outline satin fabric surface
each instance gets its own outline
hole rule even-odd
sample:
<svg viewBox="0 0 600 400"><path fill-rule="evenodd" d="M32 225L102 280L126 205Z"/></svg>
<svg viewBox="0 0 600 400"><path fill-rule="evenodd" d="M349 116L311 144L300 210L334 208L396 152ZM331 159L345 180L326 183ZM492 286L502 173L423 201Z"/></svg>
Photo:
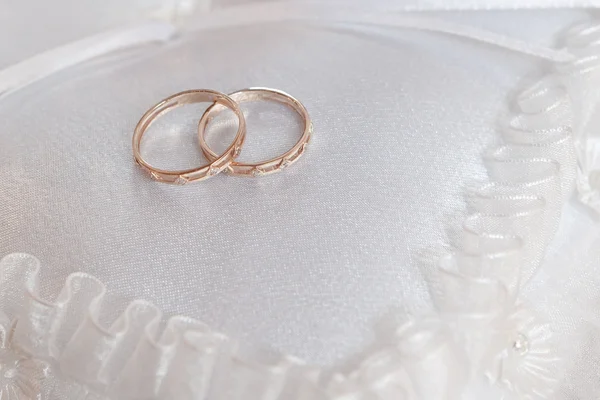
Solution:
<svg viewBox="0 0 600 400"><path fill-rule="evenodd" d="M42 259L41 293L51 297L60 290L68 273L80 271L95 275L109 287L109 306L104 307L102 321L112 321L132 299L149 299L168 315L181 314L196 318L252 347L269 347L325 366L343 362L374 340L378 322L391 313L416 314L432 309L432 300L417 259L423 249L447 241L446 226L466 215L463 187L486 177L480 154L498 141L496 120L508 109L507 96L525 80L540 74L544 67L537 58L463 39L413 30L275 23L199 31L188 30L172 41L113 53L60 72L0 99L0 160L0 253L27 252ZM182 187L164 186L151 181L131 162L130 141L133 128L145 109L175 91L206 87L228 92L248 86L267 86L283 89L304 102L314 120L315 136L303 159L283 174L254 180L219 176L204 183ZM551 297L566 296L561 284L567 280L570 295L580 280L567 271L595 271L600 265L593 249L598 230L592 213L574 200L567 205L557 237L550 247L547 265L526 290L526 298L544 308ZM588 15L583 10L455 14L442 17L544 46L554 42L555 34ZM159 120L144 144L150 160L164 168L182 168L204 163L195 143L195 125L202 108L186 107ZM299 133L299 123L287 109L263 103L246 106L249 138L240 159L251 160L275 155L290 146ZM585 371L598 369L597 360L578 348L562 399L586 399L596 391ZM19 45L4 42L0 68L67 41L72 32L64 31L40 41L23 37ZM137 20L139 10L124 10L117 19L99 18L96 26L85 25L80 34ZM223 120L210 133L216 148L228 142L233 126ZM571 311L548 307L547 313L568 331ZM592 294L581 301L589 306ZM598 290L591 281L585 288ZM406 7L431 5L405 3Z"/></svg>

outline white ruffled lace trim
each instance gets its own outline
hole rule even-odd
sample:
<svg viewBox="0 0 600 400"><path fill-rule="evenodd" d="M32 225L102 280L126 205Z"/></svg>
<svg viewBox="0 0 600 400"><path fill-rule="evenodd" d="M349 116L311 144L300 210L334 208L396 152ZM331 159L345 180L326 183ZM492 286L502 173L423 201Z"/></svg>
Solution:
<svg viewBox="0 0 600 400"><path fill-rule="evenodd" d="M574 62L559 66L559 70L565 77L565 86L569 89L571 97L575 103L573 109L577 111L574 121L576 149L579 162L577 180L577 184L580 200L600 214L600 136L597 127L600 122L600 112L597 107L600 96L595 88L600 84L600 24L595 21L577 25L570 29L564 43L578 59Z"/></svg>
<svg viewBox="0 0 600 400"><path fill-rule="evenodd" d="M469 215L442 255L422 259L437 314L418 318L399 326L355 367L342 374L309 366L292 357L279 356L266 360L242 356L233 341L196 320L174 316L161 328L162 312L146 301L135 301L107 328L99 320L106 289L95 277L80 272L69 276L64 287L54 301L43 300L38 293L39 261L25 253L6 256L0 263L0 398L35 399L41 398L74 399L225 399L230 400L409 399L418 400L459 399L485 384L488 392L513 393L520 399L548 399L560 381L560 363L550 325L519 301L519 292L539 270L544 253L557 228L562 206L578 182L582 198L593 206L591 164L600 157L589 156L591 138L587 135L573 137L574 119L567 91L574 90L581 75L595 72L598 28L590 25L569 31L566 43L578 58L519 93L511 103L512 112L500 128L503 144L485 153L483 159L491 182L466 190ZM588 187L581 182L581 174L588 174Z"/></svg>

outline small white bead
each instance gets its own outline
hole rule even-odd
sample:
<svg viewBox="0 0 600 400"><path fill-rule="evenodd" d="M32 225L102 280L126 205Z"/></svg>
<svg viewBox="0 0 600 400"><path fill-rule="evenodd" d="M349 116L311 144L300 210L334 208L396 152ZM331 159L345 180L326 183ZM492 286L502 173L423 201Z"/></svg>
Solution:
<svg viewBox="0 0 600 400"><path fill-rule="evenodd" d="M522 356L528 353L530 344L528 338L524 335L520 333L519 333L516 338L514 342L512 347L513 349L517 354Z"/></svg>

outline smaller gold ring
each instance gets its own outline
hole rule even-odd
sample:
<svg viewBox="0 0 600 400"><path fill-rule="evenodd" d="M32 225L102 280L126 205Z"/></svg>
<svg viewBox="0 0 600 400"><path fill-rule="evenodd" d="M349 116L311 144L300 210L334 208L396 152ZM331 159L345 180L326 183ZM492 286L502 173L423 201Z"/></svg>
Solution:
<svg viewBox="0 0 600 400"><path fill-rule="evenodd" d="M136 126L133 137L133 153L135 161L150 174L152 178L160 182L183 185L189 182L203 180L213 176L226 169L240 152L245 139L246 129L246 123L242 112L237 103L227 95L216 91L208 90L191 90L175 94L161 101L146 112ZM238 129L233 143L220 155L214 155L209 164L196 168L174 171L165 170L154 167L143 159L140 148L143 136L155 119L177 107L187 104L209 102L231 109L236 115L238 119Z"/></svg>
<svg viewBox="0 0 600 400"><path fill-rule="evenodd" d="M273 173L280 171L297 161L304 152L307 145L312 135L313 129L312 122L306 109L300 102L290 95L282 91L266 88L249 88L229 94L230 97L239 104L246 102L261 100L273 101L278 102L290 107L301 117L304 122L303 133L301 137L291 149L282 155L275 158L257 163L245 163L233 161L226 169L226 172L231 175L240 176L248 176L255 177ZM215 104L207 109L200 120L198 128L199 142L202 151L206 158L210 160L214 160L218 157L216 153L210 149L205 139L206 129L208 125L215 116L224 109L222 106Z"/></svg>

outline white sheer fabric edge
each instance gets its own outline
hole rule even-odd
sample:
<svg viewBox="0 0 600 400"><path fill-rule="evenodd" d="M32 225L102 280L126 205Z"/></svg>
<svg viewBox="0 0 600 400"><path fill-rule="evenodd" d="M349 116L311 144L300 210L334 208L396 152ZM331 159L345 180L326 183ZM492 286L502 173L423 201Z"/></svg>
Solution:
<svg viewBox="0 0 600 400"><path fill-rule="evenodd" d="M40 264L32 255L11 254L0 261L0 340L4 373L2 386L31 399L40 396L75 399L274 399L316 400L321 399L459 399L484 385L487 393L512 393L523 399L548 399L561 382L561 363L551 325L520 300L519 292L539 270L548 242L554 237L564 202L571 196L582 161L575 156L588 143L574 123L572 102L568 96L580 76L595 71L589 68L596 42L586 33L599 31L592 24L568 32L566 43L578 60L558 66L539 81L519 91L510 102L512 112L499 127L503 143L482 156L491 181L466 191L466 200L470 214L442 252L434 251L421 259L437 312L396 326L357 363L340 369L343 373L312 366L290 356L263 355L254 358L242 353L231 339L196 320L179 316L170 318L163 328L161 311L146 301L136 300L107 328L99 320L107 288L94 277L80 272L69 276L63 289L53 301L41 298L38 291Z"/></svg>
<svg viewBox="0 0 600 400"><path fill-rule="evenodd" d="M578 163L577 188L579 200L600 215L600 136L596 127L600 119L600 113L595 105L599 98L597 93L593 89L600 81L600 24L596 22L588 22L571 27L563 43L577 59L573 62L562 65L558 68L566 78L565 84L574 102L574 109L577 113L574 117L574 129L577 134L575 140Z"/></svg>

